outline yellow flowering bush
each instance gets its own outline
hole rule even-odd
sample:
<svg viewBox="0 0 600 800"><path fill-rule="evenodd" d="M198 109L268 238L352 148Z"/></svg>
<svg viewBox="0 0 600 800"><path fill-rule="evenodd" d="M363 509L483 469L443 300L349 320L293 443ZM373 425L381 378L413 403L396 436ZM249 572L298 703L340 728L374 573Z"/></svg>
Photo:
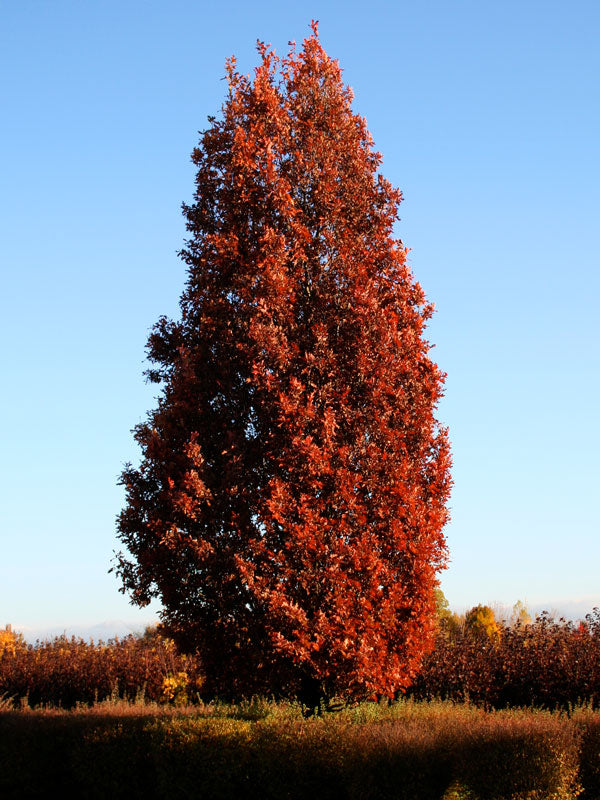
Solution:
<svg viewBox="0 0 600 800"><path fill-rule="evenodd" d="M163 680L161 701L171 703L176 706L188 705L188 692L189 680L187 672L179 672L174 675L168 675Z"/></svg>
<svg viewBox="0 0 600 800"><path fill-rule="evenodd" d="M22 635L22 634L12 631L11 625L7 625L4 629L0 631L0 658L6 653L6 654L14 656L20 648L26 647Z"/></svg>

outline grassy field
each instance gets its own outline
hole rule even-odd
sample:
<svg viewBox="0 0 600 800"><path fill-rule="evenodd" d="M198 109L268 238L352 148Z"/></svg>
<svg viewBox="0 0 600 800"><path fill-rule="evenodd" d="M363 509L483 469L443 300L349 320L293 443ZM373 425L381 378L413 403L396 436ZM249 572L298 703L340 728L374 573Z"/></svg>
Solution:
<svg viewBox="0 0 600 800"><path fill-rule="evenodd" d="M178 707L118 700L64 710L54 708L16 709L6 702L0 712L0 798L47 797L52 792L85 798L224 798L368 800L378 798L405 800L559 800L600 798L600 713L582 707L568 714L528 710L486 711L463 703L401 701L390 706L366 703L320 718L304 719L297 705L254 700L237 705L212 704Z"/></svg>

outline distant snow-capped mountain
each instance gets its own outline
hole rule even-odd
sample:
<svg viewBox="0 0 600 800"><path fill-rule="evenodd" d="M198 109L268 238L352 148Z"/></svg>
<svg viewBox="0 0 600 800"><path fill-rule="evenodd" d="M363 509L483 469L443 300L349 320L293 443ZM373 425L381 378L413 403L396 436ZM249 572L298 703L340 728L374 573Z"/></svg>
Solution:
<svg viewBox="0 0 600 800"><path fill-rule="evenodd" d="M87 641L92 639L96 642L100 640L107 641L116 637L122 638L131 634L139 635L143 633L146 626L155 624L156 620L150 618L142 624L138 622L130 623L120 620L111 620L89 625L77 624L60 626L38 627L23 626L16 624L12 625L13 631L21 633L27 642L33 643L37 640L50 640L58 636L64 635L68 638L74 637L83 639Z"/></svg>
<svg viewBox="0 0 600 800"><path fill-rule="evenodd" d="M64 634L68 638L75 637L96 642L125 637L131 634L142 635L146 626L157 624L157 619L150 617L146 620L131 622L120 620L109 620L94 624L72 624L43 627L34 627L12 624L14 632L21 632L27 642L50 640ZM550 601L546 603L524 603L533 618L545 610L556 620L562 617L568 620L576 621L584 618L586 614L591 613L595 606L600 607L600 597L588 597L583 599ZM510 617L512 607L497 603L492 604L497 617ZM464 607L456 607L451 610L463 613L468 609Z"/></svg>

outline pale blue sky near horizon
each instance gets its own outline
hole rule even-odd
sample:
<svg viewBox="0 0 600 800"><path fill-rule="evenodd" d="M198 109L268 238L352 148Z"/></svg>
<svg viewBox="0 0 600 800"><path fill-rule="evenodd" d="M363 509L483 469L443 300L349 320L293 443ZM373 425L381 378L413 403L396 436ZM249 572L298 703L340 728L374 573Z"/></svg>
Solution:
<svg viewBox="0 0 600 800"><path fill-rule="evenodd" d="M0 1L0 239L2 360L0 494L0 624L39 628L122 620L141 627L154 613L131 606L108 571L117 542L114 522L124 500L117 480L124 463L139 459L130 431L155 403L156 388L143 383L144 349L149 329L160 315L176 316L186 271L176 255L186 237L180 202L192 199L194 171L189 157L201 131L225 99L224 62L233 53L243 73L257 65L256 39L270 42L280 55L309 34L309 21L318 18L321 41L329 55L338 59L383 159L382 172L405 195L396 232L410 249L413 272L438 310L428 330L435 360L447 374L446 393L437 415L450 429L454 460L451 522L446 531L451 565L440 577L450 605L459 609L482 603L511 605L517 600L558 610L600 605L598 499L600 436L598 429L600 314L598 227L600 172L600 4L508 0L501 4L473 2L304 2L288 6L273 2L210 4L188 0L85 3Z"/></svg>

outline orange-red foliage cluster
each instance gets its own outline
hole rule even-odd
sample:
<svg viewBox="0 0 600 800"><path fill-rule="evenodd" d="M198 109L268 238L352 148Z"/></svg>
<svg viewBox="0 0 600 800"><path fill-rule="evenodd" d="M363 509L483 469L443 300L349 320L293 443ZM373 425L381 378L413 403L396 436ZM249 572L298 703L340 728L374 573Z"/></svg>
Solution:
<svg viewBox="0 0 600 800"><path fill-rule="evenodd" d="M61 637L31 645L15 637L16 646L6 647L0 651L0 697L4 696L18 700L25 697L30 705L49 704L68 708L80 703L91 703L117 697L132 699L143 694L145 699L159 702L173 700L172 682L185 672L189 698L193 699L194 693L202 684L198 659L179 655L172 641L156 635L140 638L132 636L94 644L81 639Z"/></svg>
<svg viewBox="0 0 600 800"><path fill-rule="evenodd" d="M509 625L499 622L497 635L482 636L465 626L449 629L442 622L434 650L425 658L421 671L408 694L419 699L439 697L458 701L467 700L489 707L534 706L549 708L564 708L581 703L587 703L600 708L600 610L594 609L584 622L575 624L562 620L556 621L547 615L539 616L534 623Z"/></svg>
<svg viewBox="0 0 600 800"><path fill-rule="evenodd" d="M143 605L158 596L165 628L184 648L200 646L208 685L220 693L280 692L304 686L314 696L338 693L359 697L393 693L409 683L433 638L436 574L446 563L444 532L451 479L448 434L434 419L444 376L430 357L424 330L433 310L407 264L407 250L393 233L402 194L378 173L381 161L363 119L351 110L352 91L342 83L340 66L325 54L314 27L301 52L280 59L264 44L253 81L237 72L233 58L227 65L229 93L219 118L212 118L192 156L197 168L195 202L184 208L190 238L181 254L189 269L178 321L160 320L149 339L150 379L164 385L158 406L135 431L143 456L139 469L128 465L122 476L128 500L119 520L119 535L128 552L119 556L116 569L135 603Z"/></svg>

